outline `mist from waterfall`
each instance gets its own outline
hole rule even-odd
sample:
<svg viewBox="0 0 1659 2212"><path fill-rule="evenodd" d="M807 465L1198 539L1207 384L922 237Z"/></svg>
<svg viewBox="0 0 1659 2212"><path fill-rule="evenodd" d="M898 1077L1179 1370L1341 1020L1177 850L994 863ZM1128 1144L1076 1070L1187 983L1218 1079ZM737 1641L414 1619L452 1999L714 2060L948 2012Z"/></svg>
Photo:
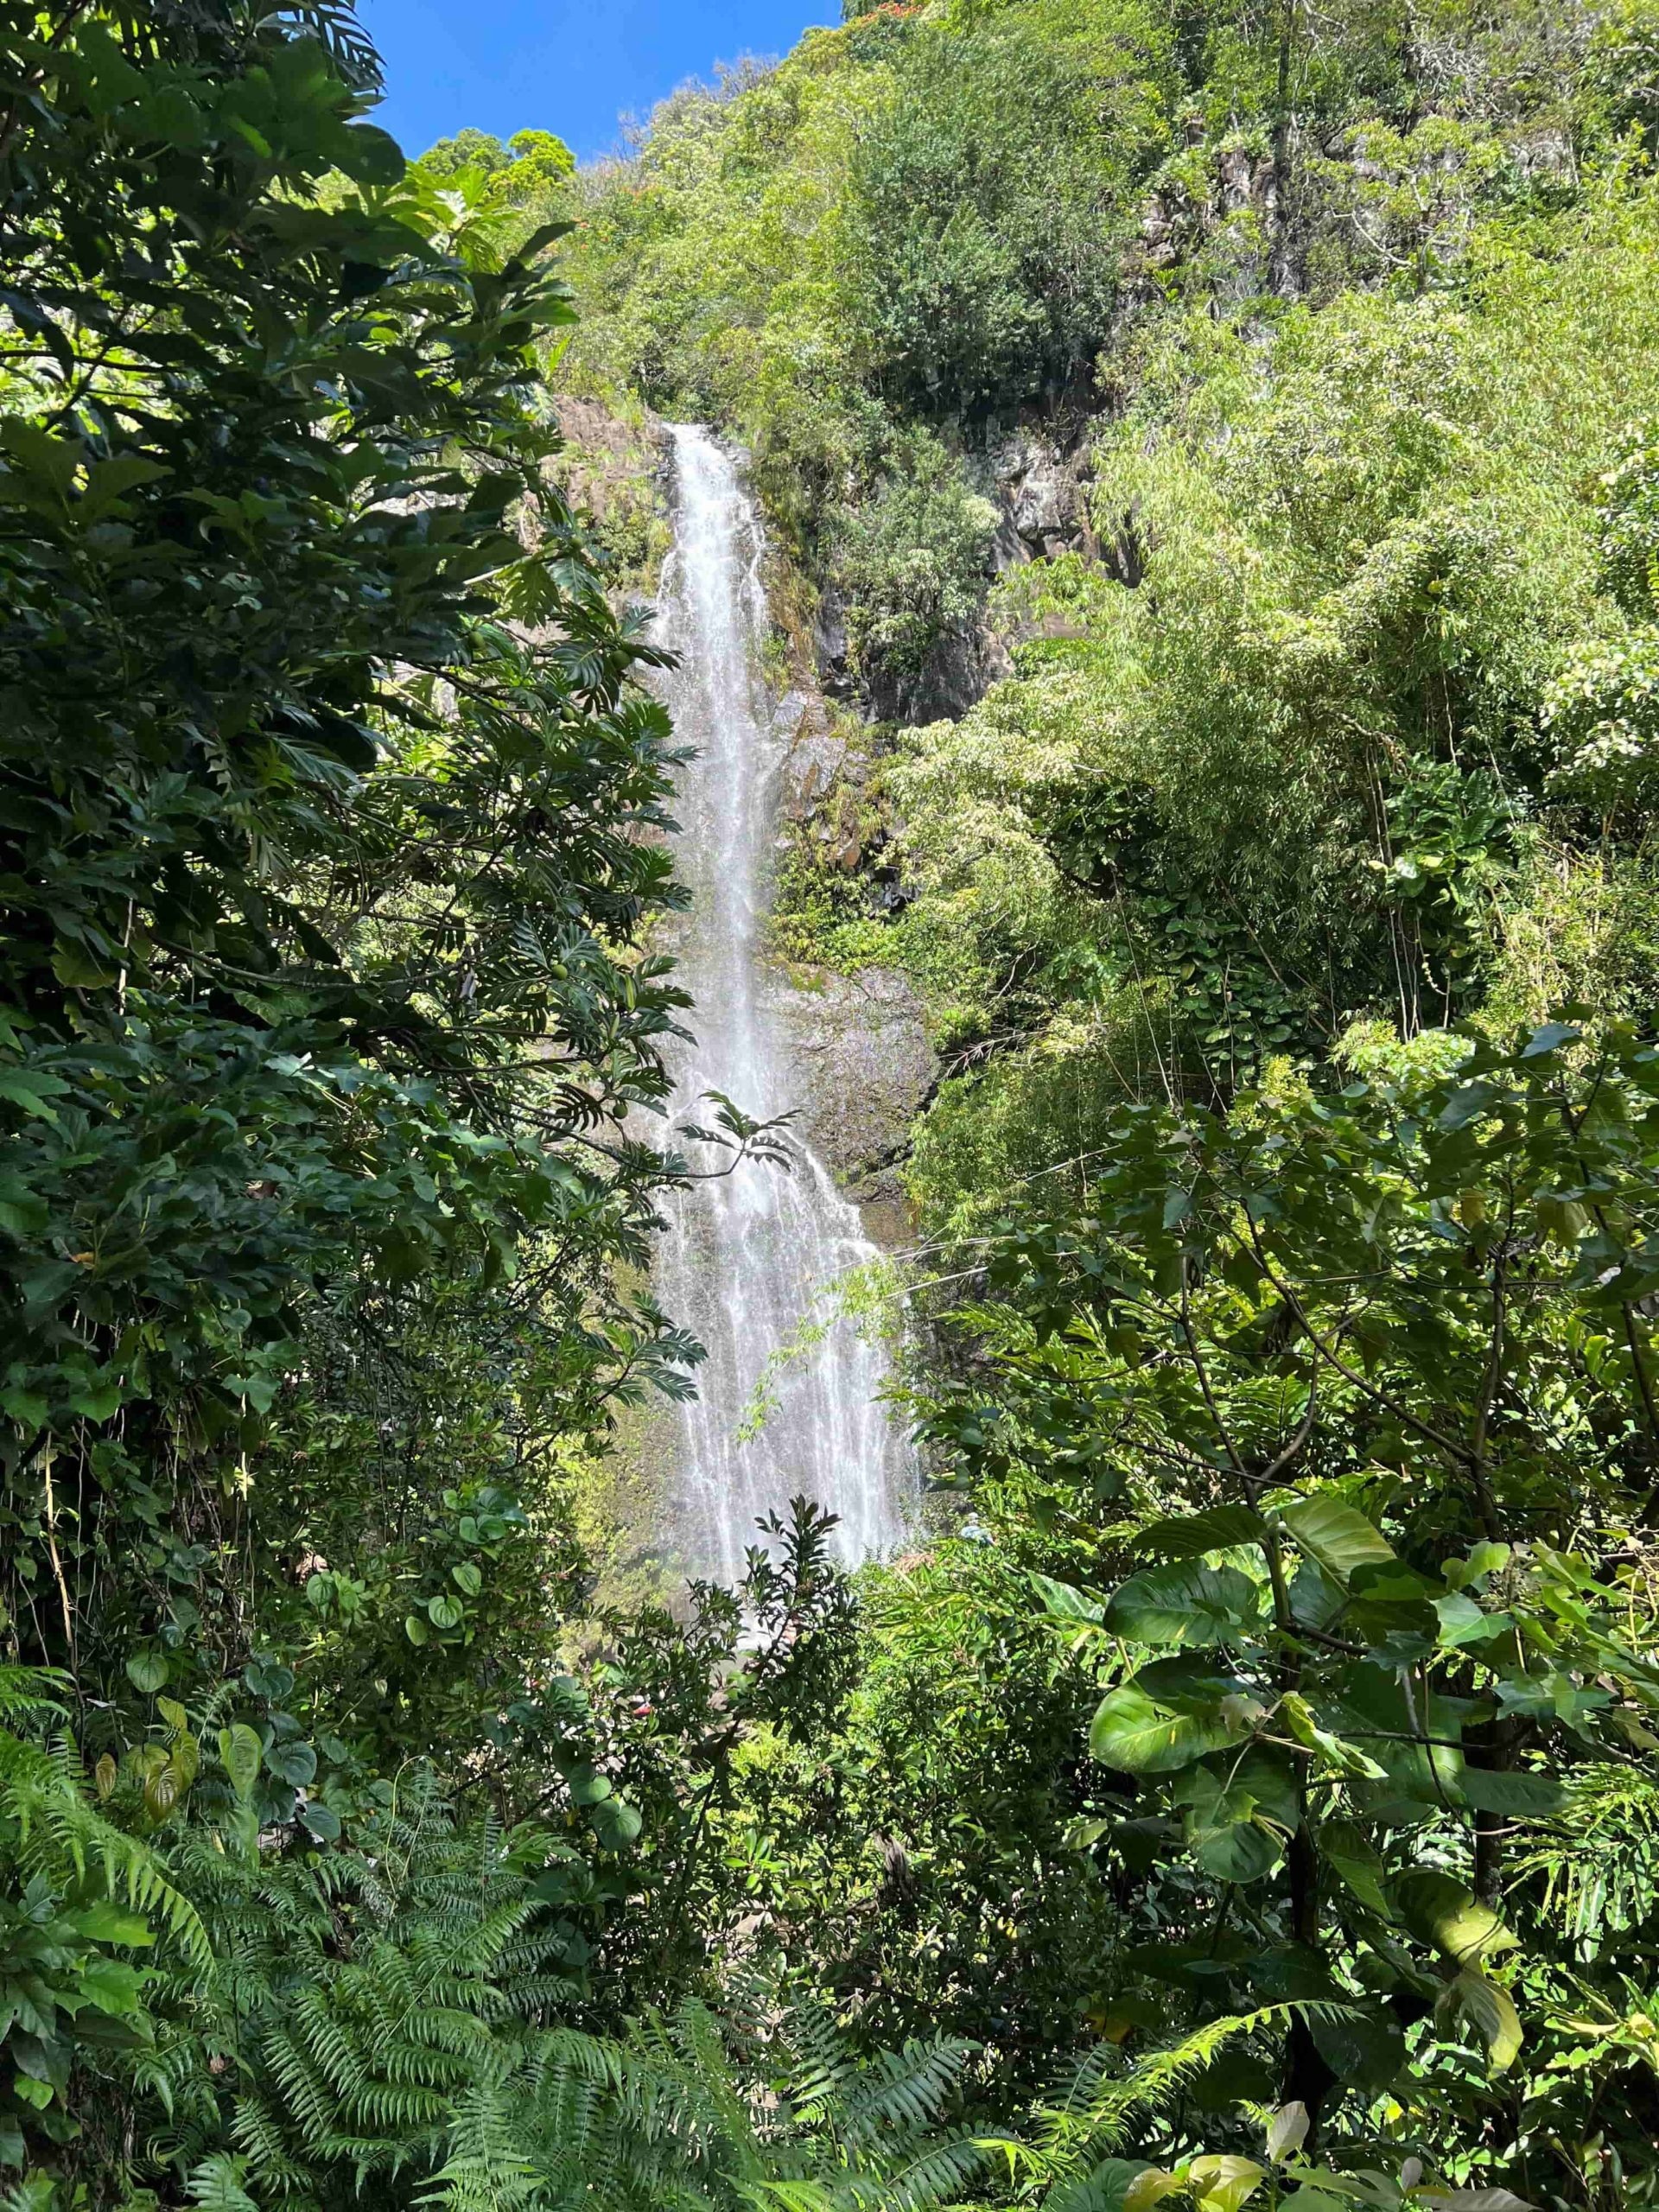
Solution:
<svg viewBox="0 0 1659 2212"><path fill-rule="evenodd" d="M751 1160L724 1178L701 1182L671 1201L656 1275L662 1304L707 1347L695 1400L679 1408L678 1548L690 1570L730 1581L741 1573L757 1517L803 1493L840 1516L839 1548L850 1564L891 1549L903 1535L911 1459L878 1396L887 1378L886 1352L837 1312L836 1279L880 1256L826 1168L797 1134L792 1173ZM786 1030L769 997L760 938L787 742L762 679L760 653L768 627L760 522L732 456L700 427L671 425L675 461L675 540L662 577L657 638L681 658L658 684L682 743L697 749L678 783L677 867L692 897L679 957L696 1040L675 1063L674 1121L709 1126L715 1110L703 1094L720 1090L757 1119L789 1112L801 1102ZM718 1150L693 1143L684 1147L694 1166L709 1171L724 1164ZM762 1387L768 1410L757 1433L745 1435Z"/></svg>

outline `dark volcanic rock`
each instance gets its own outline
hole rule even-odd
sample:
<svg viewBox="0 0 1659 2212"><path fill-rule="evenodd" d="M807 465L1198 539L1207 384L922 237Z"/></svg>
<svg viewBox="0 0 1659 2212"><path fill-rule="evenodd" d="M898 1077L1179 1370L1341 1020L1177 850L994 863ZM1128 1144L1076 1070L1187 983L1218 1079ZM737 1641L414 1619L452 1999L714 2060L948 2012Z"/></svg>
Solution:
<svg viewBox="0 0 1659 2212"><path fill-rule="evenodd" d="M926 1100L936 1077L935 1059L925 1033L918 996L909 979L897 970L872 968L850 977L825 972L807 988L777 980L778 1002L791 1032L795 1065L802 1074L798 1128L865 1212L867 1233L884 1246L904 1241L908 1224L895 1164L907 1148L911 1122Z"/></svg>

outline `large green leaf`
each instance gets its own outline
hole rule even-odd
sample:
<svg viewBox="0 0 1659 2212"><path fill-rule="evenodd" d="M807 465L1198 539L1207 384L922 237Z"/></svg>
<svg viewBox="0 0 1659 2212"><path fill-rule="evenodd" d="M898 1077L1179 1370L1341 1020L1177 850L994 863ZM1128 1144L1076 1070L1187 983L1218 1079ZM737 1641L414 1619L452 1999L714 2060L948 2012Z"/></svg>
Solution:
<svg viewBox="0 0 1659 2212"><path fill-rule="evenodd" d="M1092 1755L1104 1764L1131 1773L1174 1772L1236 1739L1239 1731L1218 1709L1208 1715L1175 1711L1156 1702L1132 1682L1108 1694L1096 1712L1089 1735Z"/></svg>
<svg viewBox="0 0 1659 2212"><path fill-rule="evenodd" d="M1058 2183L1044 2198L1044 2212L1124 2212L1127 2193L1141 2175L1151 2170L1145 2160L1113 2158L1104 2159L1081 2177Z"/></svg>
<svg viewBox="0 0 1659 2212"><path fill-rule="evenodd" d="M245 1798L251 1795L257 1781L263 1760L263 1748L258 1733L244 1723L236 1723L219 1732L218 1743L220 1762L238 1798Z"/></svg>
<svg viewBox="0 0 1659 2212"><path fill-rule="evenodd" d="M1196 1559L1213 1552L1261 1541L1268 1526L1261 1516L1241 1503L1211 1508L1198 1513L1161 1519L1141 1529L1134 1539L1131 1548L1167 1560Z"/></svg>
<svg viewBox="0 0 1659 2212"><path fill-rule="evenodd" d="M155 1936L148 1922L110 1899L99 1899L69 1915L73 1925L83 1935L92 1940L132 1948L148 1948L155 1942Z"/></svg>
<svg viewBox="0 0 1659 2212"><path fill-rule="evenodd" d="M1461 1796L1473 1808L1510 1818L1545 1818L1560 1810L1567 1801L1563 1786L1548 1776L1529 1771L1503 1771L1476 1768L1465 1764L1459 1774L1457 1785Z"/></svg>
<svg viewBox="0 0 1659 2212"><path fill-rule="evenodd" d="M1230 1786L1206 1768L1198 1767L1184 1777L1182 1793L1187 1802L1184 1824L1185 1840L1199 1867L1219 1880L1243 1885L1257 1880L1271 1871L1283 1855L1281 1840L1256 1821L1257 1801L1247 1786L1236 1780Z"/></svg>
<svg viewBox="0 0 1659 2212"><path fill-rule="evenodd" d="M1506 2071L1519 2053L1523 2037L1520 2017L1508 1992L1474 1968L1464 1967L1451 1986L1451 1998L1457 2013L1474 2028L1484 2042L1493 2072Z"/></svg>
<svg viewBox="0 0 1659 2212"><path fill-rule="evenodd" d="M1401 1876L1394 1885L1402 1916L1414 1934L1462 1966L1490 1953L1515 1946L1516 1940L1497 1913L1478 1901L1465 1885L1437 1869L1418 1868Z"/></svg>
<svg viewBox="0 0 1659 2212"><path fill-rule="evenodd" d="M1070 1585L1034 1572L1029 1579L1047 1615L1081 1626L1100 1624L1103 1609L1100 1600Z"/></svg>
<svg viewBox="0 0 1659 2212"><path fill-rule="evenodd" d="M1268 2170L1255 2161L1236 2154L1211 2154L1192 2159L1187 2171L1189 2192L1202 2212L1236 2212L1268 2177Z"/></svg>
<svg viewBox="0 0 1659 2212"><path fill-rule="evenodd" d="M315 1778L317 1770L317 1754L310 1745L302 1740L291 1739L274 1743L265 1750L264 1762L267 1770L293 1788L308 1787Z"/></svg>
<svg viewBox="0 0 1659 2212"><path fill-rule="evenodd" d="M64 1079L45 1070L15 1066L0 1066L0 1098L19 1105L25 1112L55 1123L60 1117L49 1101L66 1093L71 1088Z"/></svg>
<svg viewBox="0 0 1659 2212"><path fill-rule="evenodd" d="M1345 1583L1357 1567L1394 1560L1394 1549L1365 1516L1330 1491L1322 1491L1285 1507L1281 1517L1297 1543L1325 1573Z"/></svg>
<svg viewBox="0 0 1659 2212"><path fill-rule="evenodd" d="M1105 1624L1109 1632L1134 1642L1159 1645L1209 1647L1238 1641L1251 1633L1260 1616L1261 1600L1257 1586L1236 1567L1212 1567L1189 1561L1141 1572L1120 1586L1106 1608Z"/></svg>
<svg viewBox="0 0 1659 2212"><path fill-rule="evenodd" d="M169 1678L169 1669L166 1657L154 1648L145 1648L136 1652L127 1660L125 1672L136 1688L145 1694L151 1694L165 1687Z"/></svg>
<svg viewBox="0 0 1659 2212"><path fill-rule="evenodd" d="M596 1837L605 1849L620 1853L637 1840L642 1830L642 1816L637 1808L619 1799L613 1797L592 1805L588 1817Z"/></svg>
<svg viewBox="0 0 1659 2212"><path fill-rule="evenodd" d="M1351 1821L1333 1820L1322 1822L1317 1832L1318 1849L1351 1891L1367 1909L1385 1919L1393 1919L1393 1908L1384 1890L1382 1863L1360 1829Z"/></svg>

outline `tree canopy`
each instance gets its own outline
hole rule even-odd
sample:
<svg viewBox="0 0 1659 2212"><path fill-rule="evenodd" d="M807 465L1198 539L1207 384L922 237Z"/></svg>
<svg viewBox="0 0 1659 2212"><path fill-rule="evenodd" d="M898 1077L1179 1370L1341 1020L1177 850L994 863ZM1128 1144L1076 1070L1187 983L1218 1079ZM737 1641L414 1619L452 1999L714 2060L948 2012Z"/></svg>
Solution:
<svg viewBox="0 0 1659 2212"><path fill-rule="evenodd" d="M10 2212L719 2207L719 2212L1145 2212L1149 2206L1604 2212L1659 2202L1658 1112L1653 792L1659 576L1659 22L1649 0L1586 7L969 0L878 7L665 101L625 156L580 170L551 131L456 132L411 162L373 123L379 62L349 5L103 0L9 15L0 42L0 2172ZM663 1198L685 1182L663 1055L696 1017L672 969L674 734L649 687L659 410L697 415L744 445L766 515L777 655L836 762L781 822L768 947L803 988L879 969L924 1023L938 1079L895 1148L909 1240L861 1305L902 1305L898 1398L928 1477L912 1548L848 1576L813 1499L760 1527L741 1586L618 1594L593 1533L643 1405L696 1388L700 1349L649 1291ZM785 1147L734 1101L719 1130L743 1174Z"/></svg>

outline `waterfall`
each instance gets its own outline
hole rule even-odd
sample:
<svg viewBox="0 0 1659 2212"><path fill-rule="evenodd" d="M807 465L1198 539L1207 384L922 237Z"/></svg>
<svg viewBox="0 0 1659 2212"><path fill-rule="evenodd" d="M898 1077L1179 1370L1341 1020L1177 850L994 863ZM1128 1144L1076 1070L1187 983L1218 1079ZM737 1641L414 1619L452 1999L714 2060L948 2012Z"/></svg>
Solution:
<svg viewBox="0 0 1659 2212"><path fill-rule="evenodd" d="M907 1456L878 1398L887 1369L883 1351L836 1313L836 1278L879 1256L825 1166L797 1134L792 1173L753 1160L673 1198L656 1276L662 1304L706 1346L696 1399L680 1407L679 1546L690 1570L729 1581L741 1573L757 1518L802 1492L840 1516L839 1548L849 1564L890 1549L900 1538ZM732 457L700 427L671 426L676 465L675 536L662 581L657 636L680 660L659 683L680 742L697 748L679 784L677 866L692 899L679 957L697 1041L675 1062L674 1121L709 1126L713 1111L703 1094L718 1090L757 1119L788 1112L799 1103L789 1044L760 944L785 744L760 671L767 626L760 523ZM685 1147L694 1166L713 1171L725 1163L719 1151L691 1143ZM758 1433L743 1433L763 1384L769 1408Z"/></svg>

